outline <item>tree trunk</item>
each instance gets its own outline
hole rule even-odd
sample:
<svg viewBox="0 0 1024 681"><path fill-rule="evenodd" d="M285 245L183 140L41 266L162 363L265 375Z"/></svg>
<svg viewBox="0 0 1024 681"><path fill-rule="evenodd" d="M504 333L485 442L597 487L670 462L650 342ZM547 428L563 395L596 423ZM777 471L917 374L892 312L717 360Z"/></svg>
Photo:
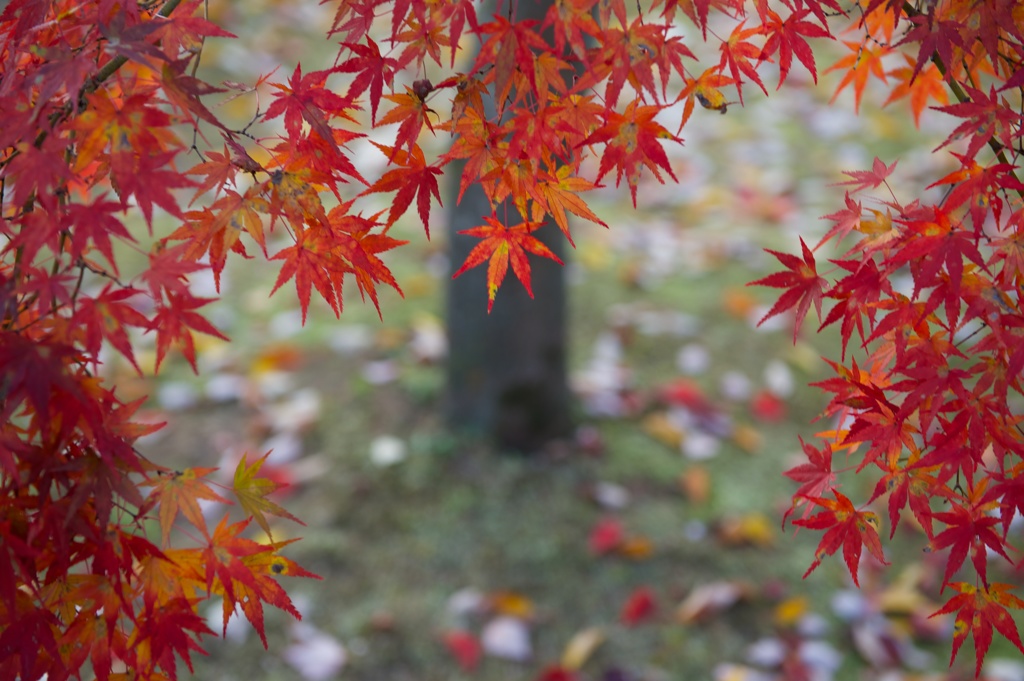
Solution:
<svg viewBox="0 0 1024 681"><path fill-rule="evenodd" d="M496 438L498 444L529 452L554 439L567 435L571 429L570 403L567 379L566 292L564 268L545 258L530 256L534 300L510 271L497 294L491 314L487 313L486 265L481 265L448 282L446 320L449 342L446 413L450 426ZM460 204L455 205L463 164L454 162L449 168L446 204L450 209L448 243L451 273L456 270L479 239L456 233L483 224L482 216L491 215L491 207L479 185L469 186ZM566 241L552 222L534 233L564 261L567 255ZM517 5L517 19L542 19L551 0L520 1ZM497 216L508 224L516 224L521 216L510 206L506 215L502 205Z"/></svg>

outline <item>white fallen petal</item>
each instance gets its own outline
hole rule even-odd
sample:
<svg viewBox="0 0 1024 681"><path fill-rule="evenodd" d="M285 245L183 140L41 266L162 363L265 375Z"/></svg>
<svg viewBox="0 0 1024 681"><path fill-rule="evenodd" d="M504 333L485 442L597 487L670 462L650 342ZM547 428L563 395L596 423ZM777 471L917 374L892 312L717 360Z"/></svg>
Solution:
<svg viewBox="0 0 1024 681"><path fill-rule="evenodd" d="M593 498L599 505L607 509L616 510L620 510L626 507L630 501L630 495L627 489L620 485L613 483L601 481L595 484L593 490Z"/></svg>
<svg viewBox="0 0 1024 681"><path fill-rule="evenodd" d="M271 337L278 339L289 338L299 333L303 327L303 320L302 311L298 309L282 311L274 316L270 319L268 331Z"/></svg>
<svg viewBox="0 0 1024 681"><path fill-rule="evenodd" d="M677 354L676 359L676 364L678 368L683 374L690 375L697 375L706 371L710 365L711 361L710 353L703 345L696 343L691 343L681 348Z"/></svg>
<svg viewBox="0 0 1024 681"><path fill-rule="evenodd" d="M196 389L188 383L173 381L161 385L157 393L157 400L161 407L170 411L180 411L194 406L198 400L198 393Z"/></svg>
<svg viewBox="0 0 1024 681"><path fill-rule="evenodd" d="M774 668L780 666L785 659L787 653L785 644L779 639L774 637L760 639L748 646L745 657L747 662L761 667L770 668Z"/></svg>
<svg viewBox="0 0 1024 681"><path fill-rule="evenodd" d="M787 398L791 396L795 389L795 381L792 372L786 363L776 359L769 361L765 368L763 376L766 387L774 395L781 398Z"/></svg>
<svg viewBox="0 0 1024 681"><path fill-rule="evenodd" d="M294 378L292 374L288 372L278 371L267 371L258 373L254 378L260 396L270 399L275 399L284 396L293 390L294 382Z"/></svg>
<svg viewBox="0 0 1024 681"><path fill-rule="evenodd" d="M990 658L985 661L983 672L983 676L991 681L1024 681L1024 662L1003 658Z"/></svg>
<svg viewBox="0 0 1024 681"><path fill-rule="evenodd" d="M432 316L426 315L413 322L413 334L409 344L410 351L418 360L426 362L435 362L441 360L447 354L448 344L444 328L438 319Z"/></svg>
<svg viewBox="0 0 1024 681"><path fill-rule="evenodd" d="M689 459L698 461L712 458L718 454L720 448L721 442L718 438L713 435L699 431L689 431L686 436L681 445L684 455Z"/></svg>
<svg viewBox="0 0 1024 681"><path fill-rule="evenodd" d="M468 587L457 591L448 599L447 605L447 609L454 617L463 617L481 612L485 603L485 597L483 593L476 589Z"/></svg>
<svg viewBox="0 0 1024 681"><path fill-rule="evenodd" d="M373 464L379 467L388 467L399 463L405 459L407 454L407 449L404 441L394 436L386 435L375 438L370 445L370 459Z"/></svg>
<svg viewBox="0 0 1024 681"><path fill-rule="evenodd" d="M267 463L278 465L287 463L296 459L302 454L302 440L296 433L287 431L276 434L265 441L258 450L262 452L270 452L267 458Z"/></svg>
<svg viewBox="0 0 1024 681"><path fill-rule="evenodd" d="M394 381L398 376L398 367L393 361L387 360L368 361L363 367L362 375L365 380L372 385L382 385Z"/></svg>
<svg viewBox="0 0 1024 681"><path fill-rule="evenodd" d="M304 622L296 622L291 629L293 643L283 650L282 656L287 663L298 671L301 677L309 681L326 681L335 677L345 664L347 656L344 646L335 638Z"/></svg>
<svg viewBox="0 0 1024 681"><path fill-rule="evenodd" d="M484 652L491 656L518 662L524 662L530 659L532 655L532 649L527 625L520 619L509 616L499 616L488 622L483 628L481 635L481 644Z"/></svg>
<svg viewBox="0 0 1024 681"><path fill-rule="evenodd" d="M329 346L338 354L351 355L370 348L373 342L373 335L369 327L361 325L347 325L338 327L333 333L328 341Z"/></svg>
<svg viewBox="0 0 1024 681"><path fill-rule="evenodd" d="M719 383L722 396L728 400L736 402L742 402L748 400L752 394L753 390L751 381L746 375L738 371L731 370L724 373L721 378Z"/></svg>
<svg viewBox="0 0 1024 681"><path fill-rule="evenodd" d="M830 674L836 672L842 664L843 654L827 641L815 640L802 641L799 648L799 658L810 668Z"/></svg>
<svg viewBox="0 0 1024 681"><path fill-rule="evenodd" d="M244 377L234 374L219 373L212 376L207 381L204 389L204 393L207 398L212 401L221 403L234 401L240 399L244 392L246 384Z"/></svg>
<svg viewBox="0 0 1024 681"><path fill-rule="evenodd" d="M295 433L304 430L313 425L319 420L322 409L322 403L319 391L308 387L291 392L283 400L264 407L271 427L274 431Z"/></svg>
<svg viewBox="0 0 1024 681"><path fill-rule="evenodd" d="M251 626L236 608L228 620L224 639L233 643L240 644L244 642L252 630ZM210 602L205 614L206 623L211 629L219 634L224 630L223 619L223 603L221 599L216 599Z"/></svg>

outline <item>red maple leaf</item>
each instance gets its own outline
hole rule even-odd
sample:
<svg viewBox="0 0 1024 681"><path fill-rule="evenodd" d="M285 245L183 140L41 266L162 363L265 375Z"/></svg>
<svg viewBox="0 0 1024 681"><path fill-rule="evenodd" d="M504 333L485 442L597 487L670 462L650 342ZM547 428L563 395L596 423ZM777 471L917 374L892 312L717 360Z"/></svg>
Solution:
<svg viewBox="0 0 1024 681"><path fill-rule="evenodd" d="M98 356L104 338L132 364L141 376L141 370L135 360L131 342L127 334L127 327L149 328L149 320L127 301L143 291L129 287L116 289L109 283L95 297L84 296L80 299L74 317L75 322L81 324L85 331L85 349L91 356Z"/></svg>
<svg viewBox="0 0 1024 681"><path fill-rule="evenodd" d="M736 87L740 105L743 105L742 85L744 76L759 87L767 95L767 91L756 69L756 65L751 63L751 60L760 60L761 49L747 40L751 37L763 34L763 27L744 28L746 21L737 25L733 30L728 40L722 41L720 45L721 59L719 64L720 68L728 67Z"/></svg>
<svg viewBox="0 0 1024 681"><path fill-rule="evenodd" d="M1002 583L993 583L985 587L979 587L963 582L949 584L960 594L953 597L939 610L929 617L956 612L953 643L950 664L954 661L960 648L970 633L974 637L976 656L976 676L980 677L982 663L992 641L994 628L1024 653L1024 649L1015 623L1007 608L1024 609L1024 601L1009 592L1015 587Z"/></svg>
<svg viewBox="0 0 1024 681"><path fill-rule="evenodd" d="M985 144L990 144L993 140L1004 147L1012 147L1012 142L1019 124L1019 117L1013 107L1006 102L1005 98L997 94L993 85L987 94L982 91L965 85L964 88L970 100L942 107L936 109L953 116L966 119L956 128L939 148L944 147L958 140L970 135L970 141L964 156L973 159Z"/></svg>
<svg viewBox="0 0 1024 681"><path fill-rule="evenodd" d="M195 354L195 348L191 330L195 330L225 340L230 340L219 331L204 317L193 310L215 301L215 299L194 297L186 291L173 292L165 290L166 301L158 305L156 312L150 323L150 330L155 330L157 335L157 345L156 370L158 370L172 343L178 343L182 353L188 361L194 372L198 373Z"/></svg>
<svg viewBox="0 0 1024 681"><path fill-rule="evenodd" d="M764 29L768 37L761 51L760 60L765 61L778 54L780 72L779 87L784 83L789 73L794 55L810 72L815 83L818 81L812 48L804 38L832 38L827 28L803 19L812 12L807 6L782 19L774 10L767 9Z"/></svg>
<svg viewBox="0 0 1024 681"><path fill-rule="evenodd" d="M525 221L512 227L506 227L494 217L484 217L487 225L460 231L459 233L484 239L471 250L462 266L453 274L454 278L489 259L487 276L488 296L488 313L492 308L496 293L505 277L510 261L514 273L524 286L528 294L533 297L527 252L553 260L560 264L564 264L545 244L530 234L544 223Z"/></svg>
<svg viewBox="0 0 1024 681"><path fill-rule="evenodd" d="M417 211L429 239L429 214L432 195L441 204L437 177L443 174L441 168L433 164L427 165L422 149L413 142L410 152L376 143L370 142L391 159L392 164L397 166L386 171L380 178L361 194L397 191L392 201L385 227L391 227L399 217L404 214L415 196L417 205Z"/></svg>
<svg viewBox="0 0 1024 681"><path fill-rule="evenodd" d="M783 525L801 502L813 497L818 497L834 488L835 474L832 470L832 448L831 443L826 442L824 448L818 449L811 444L804 442L801 436L800 441L808 462L799 465L784 472L785 476L802 484L793 494L794 504L783 516ZM808 506L803 517L807 517L810 511L810 506Z"/></svg>
<svg viewBox="0 0 1024 681"><path fill-rule="evenodd" d="M938 16L939 13L933 9L925 13L917 13L906 19L914 25L895 46L913 43L920 43L912 78L937 54L946 69L952 66L954 49L965 50L964 26L960 21L943 19Z"/></svg>
<svg viewBox="0 0 1024 681"><path fill-rule="evenodd" d="M363 91L368 91L371 108L371 123L375 123L379 104L385 85L391 85L397 63L395 59L381 55L376 42L367 36L365 45L357 43L342 43L342 46L350 50L354 55L337 66L335 70L342 73L357 73L350 83L345 96L345 100L354 101Z"/></svg>
<svg viewBox="0 0 1024 681"><path fill-rule="evenodd" d="M771 318L793 307L797 307L794 331L794 342L812 301L820 319L821 315L821 303L823 290L827 282L823 277L818 276L813 254L801 237L800 241L803 251L803 259L787 253L766 249L788 268L788 271L778 272L748 284L787 289L758 323L759 325Z"/></svg>
<svg viewBox="0 0 1024 681"><path fill-rule="evenodd" d="M950 511L932 514L933 519L946 525L947 529L937 535L931 542L931 549L937 551L950 547L950 552L943 578L943 585L948 584L951 577L961 567L967 556L971 555L973 565L982 583L987 585L987 563L988 549L1013 563L1005 551L1003 539L996 531L1001 519L989 514L998 504L985 496L988 478L982 478L971 490L963 504L953 505Z"/></svg>
<svg viewBox="0 0 1024 681"><path fill-rule="evenodd" d="M859 586L858 575L858 568L863 546L867 546L870 553L882 564L889 564L885 559L877 530L878 524L877 515L869 511L860 511L855 508L850 500L838 491L832 490L836 500L814 497L807 497L810 501L826 510L808 518L796 519L792 524L811 529L827 529L817 548L814 561L804 574L805 578L819 565L824 557L833 554L842 546L844 559L855 585Z"/></svg>
<svg viewBox="0 0 1024 681"><path fill-rule="evenodd" d="M314 286L318 292L329 305L336 315L340 314L340 292L336 290L329 273L333 268L331 251L334 246L326 229L300 229L296 234L296 241L294 245L283 249L274 255L270 260L284 260L282 267L271 291L271 296L285 283L294 277L296 289L299 299L303 323L305 323L311 298L311 290Z"/></svg>
<svg viewBox="0 0 1024 681"><path fill-rule="evenodd" d="M90 203L74 202L65 206L61 226L70 237L71 254L75 259L85 256L93 247L102 254L110 265L112 273L118 276L117 260L114 255L111 237L132 243L136 241L121 220L114 216L114 212L121 212L123 208L119 203L105 200L100 196Z"/></svg>
<svg viewBox="0 0 1024 681"><path fill-rule="evenodd" d="M898 160L893 162L890 166L886 166L880 159L876 157L873 162L872 170L868 171L841 171L846 175L853 179L837 183L831 186L835 186L856 185L851 191L855 193L865 189L873 189L885 182L887 177L895 170Z"/></svg>
<svg viewBox="0 0 1024 681"><path fill-rule="evenodd" d="M270 84L279 91L273 94L276 98L270 105L264 115L264 120L271 120L283 114L286 133L290 139L296 140L300 137L303 119L324 141L336 146L331 128L328 123L328 115L348 118L349 101L333 92L325 87L326 80L331 72L326 70L310 72L303 76L301 72L301 64L298 63L287 85L279 83Z"/></svg>
<svg viewBox="0 0 1024 681"><path fill-rule="evenodd" d="M636 207L636 192L643 166L651 170L660 183L664 183L658 167L665 170L673 180L678 181L660 141L664 139L682 143L679 139L654 120L655 116L660 112L660 106L641 106L641 100L637 99L630 103L621 115L615 111L608 111L605 124L583 141L580 146L604 143L606 146L602 156L596 181L598 182L614 167L616 171L616 186L618 186L624 174L629 185L634 207Z"/></svg>

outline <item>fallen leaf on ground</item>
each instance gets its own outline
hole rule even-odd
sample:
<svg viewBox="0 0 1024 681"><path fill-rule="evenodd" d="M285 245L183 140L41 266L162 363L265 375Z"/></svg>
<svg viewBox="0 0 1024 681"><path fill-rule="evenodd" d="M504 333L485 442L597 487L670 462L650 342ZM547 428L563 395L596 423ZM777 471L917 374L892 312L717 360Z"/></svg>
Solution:
<svg viewBox="0 0 1024 681"><path fill-rule="evenodd" d="M753 398L751 402L751 412L754 417L761 421L769 423L778 423L785 420L787 415L786 403L780 398L768 390L760 390Z"/></svg>
<svg viewBox="0 0 1024 681"><path fill-rule="evenodd" d="M653 553L654 549L653 542L648 538L641 536L636 536L627 538L618 545L616 552L620 555L633 560L647 560Z"/></svg>
<svg viewBox="0 0 1024 681"><path fill-rule="evenodd" d="M532 619L535 609L533 602L524 595L510 591L499 591L490 595L488 602L491 608L495 613L515 617L526 620Z"/></svg>
<svg viewBox="0 0 1024 681"><path fill-rule="evenodd" d="M472 672L478 667L482 651L481 643L468 632L461 630L452 630L442 634L442 640L445 646L454 657L463 671Z"/></svg>
<svg viewBox="0 0 1024 681"><path fill-rule="evenodd" d="M254 358L250 366L250 373L259 374L274 371L282 371L289 372L297 370L303 363L303 353L297 346L290 344L276 344L265 348Z"/></svg>
<svg viewBox="0 0 1024 681"><path fill-rule="evenodd" d="M691 465L680 475L678 481L680 489L690 502L698 505L702 505L706 503L710 497L711 489L711 475L705 467L698 465Z"/></svg>
<svg viewBox="0 0 1024 681"><path fill-rule="evenodd" d="M760 431L751 426L743 424L739 424L734 427L732 438L735 444L749 454L756 454L762 448L764 439Z"/></svg>
<svg viewBox="0 0 1024 681"><path fill-rule="evenodd" d="M809 610L809 602L806 596L796 596L785 599L774 608L773 619L776 625L782 628L794 628Z"/></svg>
<svg viewBox="0 0 1024 681"><path fill-rule="evenodd" d="M653 594L649 588L645 587L640 587L633 591L623 606L620 615L620 620L625 626L630 627L635 626L651 618L656 610L656 605Z"/></svg>
<svg viewBox="0 0 1024 681"><path fill-rule="evenodd" d="M622 525L617 519L611 518L604 518L597 523L591 531L588 542L589 546L591 552L597 555L604 555L614 550L620 546L624 540L624 531Z"/></svg>
<svg viewBox="0 0 1024 681"><path fill-rule="evenodd" d="M561 667L570 670L576 670L582 667L600 645L605 641L606 637L604 630L598 627L591 627L575 633L567 645L561 657Z"/></svg>
<svg viewBox="0 0 1024 681"><path fill-rule="evenodd" d="M552 666L544 669L537 678L537 681L578 681L578 676L571 670L556 666Z"/></svg>
<svg viewBox="0 0 1024 681"><path fill-rule="evenodd" d="M678 607L675 614L676 620L684 624L694 624L711 617L731 607L742 600L751 597L755 591L751 585L743 582L731 581L716 581L696 587Z"/></svg>
<svg viewBox="0 0 1024 681"><path fill-rule="evenodd" d="M641 424L641 427L645 433L657 441L673 449L679 448L681 446L684 436L683 432L668 416L665 412L655 412L646 417Z"/></svg>
<svg viewBox="0 0 1024 681"><path fill-rule="evenodd" d="M750 317L753 311L757 306L757 301L755 297L744 289L730 287L723 292L722 299L722 306L724 311L735 318L742 319L746 319Z"/></svg>
<svg viewBox="0 0 1024 681"><path fill-rule="evenodd" d="M768 519L764 514L755 512L736 517L726 517L719 521L716 534L720 542L729 547L753 546L760 548L767 548L773 545L776 537L775 522Z"/></svg>

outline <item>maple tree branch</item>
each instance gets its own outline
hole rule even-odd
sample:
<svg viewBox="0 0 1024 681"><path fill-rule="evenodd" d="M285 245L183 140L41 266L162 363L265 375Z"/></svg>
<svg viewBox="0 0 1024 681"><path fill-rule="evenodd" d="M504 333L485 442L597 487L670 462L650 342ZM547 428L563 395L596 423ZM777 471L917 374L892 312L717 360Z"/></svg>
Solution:
<svg viewBox="0 0 1024 681"><path fill-rule="evenodd" d="M79 94L79 99L86 94L93 92L97 89L100 84L110 77L128 61L128 57L123 55L119 55L102 67L90 80L82 89ZM175 10L182 0L168 0L156 13L157 16L166 18Z"/></svg>
<svg viewBox="0 0 1024 681"><path fill-rule="evenodd" d="M944 81L953 93L959 103L969 103L971 99L956 80L947 77L948 69L937 51L934 51L930 58L938 70ZM1000 163L1009 164L1005 151L1006 147L991 136L987 143ZM903 5L903 9L908 18L921 17L922 13L909 3L905 1ZM1015 193L1024 201L1024 189L1017 189Z"/></svg>
<svg viewBox="0 0 1024 681"><path fill-rule="evenodd" d="M126 56L120 55L115 57L105 65L82 86L74 100L70 100L50 115L49 120L51 128L66 118L73 110L76 103L83 103L85 95L95 92L101 84L109 78L129 60ZM175 10L182 0L169 0L155 13L159 16L166 18ZM49 129L40 131L33 143L38 150L49 135ZM17 152L16 150L5 162L10 161Z"/></svg>

